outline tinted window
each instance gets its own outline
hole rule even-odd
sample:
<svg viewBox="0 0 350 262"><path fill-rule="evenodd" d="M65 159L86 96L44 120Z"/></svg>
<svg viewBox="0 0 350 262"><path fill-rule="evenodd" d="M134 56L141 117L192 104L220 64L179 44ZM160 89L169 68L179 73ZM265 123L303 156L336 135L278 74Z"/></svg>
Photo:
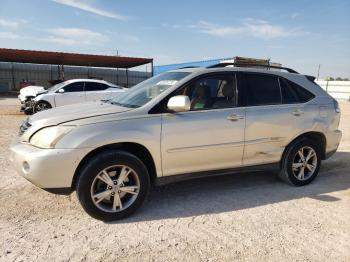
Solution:
<svg viewBox="0 0 350 262"><path fill-rule="evenodd" d="M224 108L235 107L237 104L236 97L236 80L234 76L228 75L219 75L217 76L213 76L202 78L191 83L184 88L178 91L176 95L186 95L190 98L191 102L191 110L215 109Z"/></svg>
<svg viewBox="0 0 350 262"><path fill-rule="evenodd" d="M69 84L62 88L66 91L64 92L80 92L84 91L84 82L77 82Z"/></svg>
<svg viewBox="0 0 350 262"><path fill-rule="evenodd" d="M122 87L118 86L113 86L107 85L107 88L113 88L118 89L122 89Z"/></svg>
<svg viewBox="0 0 350 262"><path fill-rule="evenodd" d="M280 82L282 95L282 102L287 104L290 103L304 103L310 100L314 97L314 95L305 89L289 80L280 78Z"/></svg>
<svg viewBox="0 0 350 262"><path fill-rule="evenodd" d="M271 75L248 73L250 74L245 74L245 81L246 85L245 86L246 90L247 104L249 106L264 105L281 104L281 98L280 89L277 77Z"/></svg>
<svg viewBox="0 0 350 262"><path fill-rule="evenodd" d="M280 78L280 82L282 97L282 103L285 104L299 103L299 99L297 94L295 90L293 88L288 82L287 80Z"/></svg>
<svg viewBox="0 0 350 262"><path fill-rule="evenodd" d="M104 90L108 88L108 86L102 83L90 82L86 82L85 85L85 91L100 91Z"/></svg>

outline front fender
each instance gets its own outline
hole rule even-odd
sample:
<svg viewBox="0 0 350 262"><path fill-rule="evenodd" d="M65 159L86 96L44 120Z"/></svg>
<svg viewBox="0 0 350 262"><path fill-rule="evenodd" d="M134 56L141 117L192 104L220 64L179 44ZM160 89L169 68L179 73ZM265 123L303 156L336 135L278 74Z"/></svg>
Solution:
<svg viewBox="0 0 350 262"><path fill-rule="evenodd" d="M141 145L148 149L154 160L157 172L161 172L161 159L160 148L161 126L161 120L160 116L155 116L153 115L148 117L142 118L123 120L98 123L79 126L64 137L57 143L56 148L68 148L72 149L75 148L79 149L88 148L92 150L107 145L121 143L136 143Z"/></svg>

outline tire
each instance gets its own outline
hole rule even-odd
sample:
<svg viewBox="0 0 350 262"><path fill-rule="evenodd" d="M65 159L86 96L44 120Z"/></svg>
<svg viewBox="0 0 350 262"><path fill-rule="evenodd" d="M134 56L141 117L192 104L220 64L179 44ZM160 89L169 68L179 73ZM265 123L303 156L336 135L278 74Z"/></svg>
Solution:
<svg viewBox="0 0 350 262"><path fill-rule="evenodd" d="M129 153L124 151L105 151L92 158L81 170L79 177L77 181L76 190L78 198L84 210L93 218L104 221L112 221L124 218L132 214L140 207L147 197L150 187L150 178L147 169L141 160ZM123 180L121 174L127 174ZM106 177L106 172L109 177Z"/></svg>
<svg viewBox="0 0 350 262"><path fill-rule="evenodd" d="M306 185L310 183L315 179L318 174L321 164L321 151L319 146L315 142L311 140L306 138L302 138L294 142L288 146L285 152L281 161L281 168L279 174L280 178L286 182L292 185L297 186L302 186ZM311 152L312 157L310 156L309 160L307 160L310 152ZM300 155L300 152L304 156L304 160Z"/></svg>
<svg viewBox="0 0 350 262"><path fill-rule="evenodd" d="M49 109L50 109L53 107L50 105L51 104L45 101L39 101L39 102L35 104L33 109L34 113L35 113Z"/></svg>
<svg viewBox="0 0 350 262"><path fill-rule="evenodd" d="M25 115L32 115L33 114L33 110L31 109L25 109L24 111Z"/></svg>

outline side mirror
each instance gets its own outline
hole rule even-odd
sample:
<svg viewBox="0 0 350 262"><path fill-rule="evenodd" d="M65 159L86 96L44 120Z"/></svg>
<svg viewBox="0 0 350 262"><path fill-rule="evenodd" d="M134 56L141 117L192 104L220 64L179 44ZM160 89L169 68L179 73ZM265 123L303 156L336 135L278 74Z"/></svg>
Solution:
<svg viewBox="0 0 350 262"><path fill-rule="evenodd" d="M62 88L58 90L58 93L64 93L66 91Z"/></svg>
<svg viewBox="0 0 350 262"><path fill-rule="evenodd" d="M167 105L168 109L169 109L175 112L183 112L190 111L191 105L191 104L190 100L188 96L180 95L178 95L170 98Z"/></svg>

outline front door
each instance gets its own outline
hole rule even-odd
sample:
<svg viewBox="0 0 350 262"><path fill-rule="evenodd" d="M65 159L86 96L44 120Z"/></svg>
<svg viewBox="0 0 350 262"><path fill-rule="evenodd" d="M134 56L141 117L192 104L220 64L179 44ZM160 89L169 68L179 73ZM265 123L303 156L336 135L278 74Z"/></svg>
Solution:
<svg viewBox="0 0 350 262"><path fill-rule="evenodd" d="M80 103L85 102L84 82L75 82L67 85L63 87L64 91L63 93L59 93L58 90L55 94L55 103L56 107L61 106L77 103Z"/></svg>
<svg viewBox="0 0 350 262"><path fill-rule="evenodd" d="M179 113L164 113L162 116L162 125L161 146L163 175L167 176L171 175L232 168L241 166L244 146L245 110L237 107L237 82L234 74L221 74L219 75L212 75L198 79L178 91L176 95L188 95L191 100L191 111Z"/></svg>

